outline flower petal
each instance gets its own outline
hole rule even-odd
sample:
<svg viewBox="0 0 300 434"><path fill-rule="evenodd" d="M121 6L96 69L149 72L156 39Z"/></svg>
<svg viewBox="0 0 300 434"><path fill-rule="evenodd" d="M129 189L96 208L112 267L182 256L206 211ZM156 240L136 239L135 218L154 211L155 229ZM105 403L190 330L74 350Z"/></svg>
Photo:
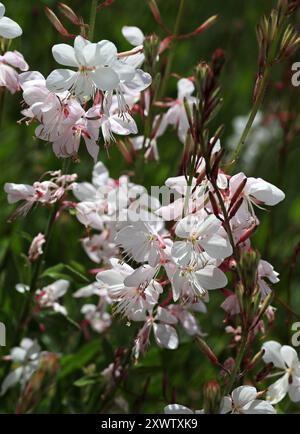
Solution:
<svg viewBox="0 0 300 434"><path fill-rule="evenodd" d="M263 359L265 363L269 363L271 362L273 363L275 367L285 370L286 368L284 361L281 354L281 344L275 341L269 341L265 343L264 343L262 347L265 351L264 356L263 354Z"/></svg>
<svg viewBox="0 0 300 434"><path fill-rule="evenodd" d="M126 26L122 27L122 33L125 38L131 45L135 46L142 45L144 40L144 36L143 32L137 27L135 26Z"/></svg>
<svg viewBox="0 0 300 434"><path fill-rule="evenodd" d="M248 403L256 399L257 393L257 391L255 387L249 386L240 386L233 390L232 394L231 394L233 402L235 407L242 407Z"/></svg>
<svg viewBox="0 0 300 434"><path fill-rule="evenodd" d="M96 87L103 91L112 90L116 88L118 86L119 82L119 78L117 74L112 68L106 67L98 67L92 76L93 81Z"/></svg>
<svg viewBox="0 0 300 434"><path fill-rule="evenodd" d="M57 63L58 63L65 66L78 67L78 62L75 56L75 53L74 48L67 44L57 44L52 47L52 52L53 56Z"/></svg>
<svg viewBox="0 0 300 434"><path fill-rule="evenodd" d="M7 17L2 17L0 20L0 36L5 38L7 39L11 39L15 38L23 34L21 27L14 21Z"/></svg>
<svg viewBox="0 0 300 434"><path fill-rule="evenodd" d="M158 324L154 323L153 326L154 333L155 339L158 345L161 347L173 350L177 348L179 343L177 334L176 330L172 326L165 324Z"/></svg>
<svg viewBox="0 0 300 434"><path fill-rule="evenodd" d="M190 409L182 405L178 404L169 404L171 405L167 405L164 409L164 413L167 414L193 414L193 411Z"/></svg>
<svg viewBox="0 0 300 434"><path fill-rule="evenodd" d="M289 389L289 376L290 375L287 374L283 375L283 377L278 380L268 388L267 394L267 398L270 403L272 404L276 404L282 400L286 395Z"/></svg>
<svg viewBox="0 0 300 434"><path fill-rule="evenodd" d="M46 81L46 85L49 90L53 92L62 92L67 90L71 88L71 87L74 83L78 74L73 71L68 69L56 69L58 70L54 70L47 78Z"/></svg>

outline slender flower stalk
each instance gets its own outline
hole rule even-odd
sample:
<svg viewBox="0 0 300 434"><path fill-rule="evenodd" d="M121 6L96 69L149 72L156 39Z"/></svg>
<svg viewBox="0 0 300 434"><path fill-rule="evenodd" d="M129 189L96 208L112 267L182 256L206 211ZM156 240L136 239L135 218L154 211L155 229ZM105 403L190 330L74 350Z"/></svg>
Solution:
<svg viewBox="0 0 300 434"><path fill-rule="evenodd" d="M173 43L172 41L173 46L171 50L170 51L167 61L166 67L165 69L159 94L160 97L164 95L165 93L169 77L172 68L174 57L174 47L176 40L176 38L179 34L182 21L184 13L185 4L185 0L180 0L178 11L177 15L173 32Z"/></svg>
<svg viewBox="0 0 300 434"><path fill-rule="evenodd" d="M89 40L92 41L93 41L94 35L95 26L97 13L97 0L92 0L91 5L90 13L89 26Z"/></svg>

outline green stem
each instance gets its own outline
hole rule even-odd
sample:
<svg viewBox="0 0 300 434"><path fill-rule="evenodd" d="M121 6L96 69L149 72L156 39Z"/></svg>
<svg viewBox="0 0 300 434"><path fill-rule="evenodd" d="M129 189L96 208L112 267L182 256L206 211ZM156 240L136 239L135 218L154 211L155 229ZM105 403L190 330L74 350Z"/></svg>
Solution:
<svg viewBox="0 0 300 434"><path fill-rule="evenodd" d="M57 204L53 208L49 217L45 232L45 236L44 253L40 255L34 265L34 269L31 280L30 285L29 293L27 295L26 301L24 305L19 326L23 328L25 322L29 314L32 301L32 299L36 291L43 260L48 249L50 239L54 224L57 211Z"/></svg>
<svg viewBox="0 0 300 434"><path fill-rule="evenodd" d="M97 0L92 0L90 13L89 26L89 40L92 41L94 37L95 24L96 20L97 8Z"/></svg>
<svg viewBox="0 0 300 434"><path fill-rule="evenodd" d="M163 79L160 92L160 96L164 96L166 88L168 80L171 70L173 62L174 56L174 48L175 47L173 46L168 57ZM175 40L179 33L185 4L185 0L180 0L180 2L173 33L174 40ZM173 40L173 45L174 45L174 41Z"/></svg>
<svg viewBox="0 0 300 434"><path fill-rule="evenodd" d="M2 122L4 111L5 94L5 88L1 88L3 89L0 89L0 128L2 124Z"/></svg>
<svg viewBox="0 0 300 434"><path fill-rule="evenodd" d="M235 150L232 155L231 160L233 163L237 160L242 149L245 143L247 138L256 116L264 98L266 88L269 76L270 71L270 67L268 65L264 71L259 88L258 93L247 122Z"/></svg>
<svg viewBox="0 0 300 434"><path fill-rule="evenodd" d="M246 349L247 345L247 341L248 335L244 331L241 342L238 354L235 363L235 365L232 371L228 384L225 389L224 394L225 396L231 393L233 387L237 379L237 377L239 373L241 365Z"/></svg>

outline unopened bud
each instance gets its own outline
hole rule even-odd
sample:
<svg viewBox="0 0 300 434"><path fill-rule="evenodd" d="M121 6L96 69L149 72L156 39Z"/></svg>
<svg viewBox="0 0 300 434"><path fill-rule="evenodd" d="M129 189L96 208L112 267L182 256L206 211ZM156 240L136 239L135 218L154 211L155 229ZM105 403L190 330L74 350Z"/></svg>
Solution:
<svg viewBox="0 0 300 434"><path fill-rule="evenodd" d="M58 6L59 9L65 17L69 19L73 24L77 25L81 24L79 17L76 14L69 6L63 3L59 3Z"/></svg>
<svg viewBox="0 0 300 434"><path fill-rule="evenodd" d="M217 21L218 17L219 16L215 15L209 18L202 24L196 29L194 33L196 34L200 34L201 33L210 27Z"/></svg>
<svg viewBox="0 0 300 434"><path fill-rule="evenodd" d="M69 37L73 37L62 24L61 22L55 14L50 8L46 7L45 8L45 13L49 20L55 28L62 36Z"/></svg>
<svg viewBox="0 0 300 434"><path fill-rule="evenodd" d="M196 336L196 343L197 343L200 350L214 365L218 364L219 362L217 357L213 351L208 345L200 336Z"/></svg>
<svg viewBox="0 0 300 434"><path fill-rule="evenodd" d="M222 398L220 385L214 380L207 382L203 387L204 412L206 414L219 414L221 401Z"/></svg>

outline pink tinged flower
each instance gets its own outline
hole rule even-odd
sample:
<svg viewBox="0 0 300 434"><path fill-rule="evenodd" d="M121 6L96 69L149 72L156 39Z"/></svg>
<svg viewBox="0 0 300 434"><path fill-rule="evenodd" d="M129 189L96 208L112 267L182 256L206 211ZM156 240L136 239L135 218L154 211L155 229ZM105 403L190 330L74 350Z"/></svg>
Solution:
<svg viewBox="0 0 300 434"><path fill-rule="evenodd" d="M145 311L153 308L157 303L159 296L162 292L162 288L160 284L153 279L156 270L149 266L143 266L135 270L128 265L119 263L118 259L113 258L111 261L112 269L98 273L96 277L98 282L107 288L109 297L116 303L115 311L131 320L138 321L144 318Z"/></svg>
<svg viewBox="0 0 300 434"><path fill-rule="evenodd" d="M7 199L9 204L12 204L17 202L21 200L28 201L30 201L34 199L35 195L35 191L34 187L26 184L5 183L4 190L7 194Z"/></svg>
<svg viewBox="0 0 300 434"><path fill-rule="evenodd" d="M74 48L66 44L58 44L53 46L52 51L54 59L62 65L77 68L76 72L69 69L58 69L53 71L47 78L47 86L49 90L56 92L61 92L69 90L77 96L82 102L92 97L97 89L104 91L111 90L117 87L120 80L118 73L111 66L117 62L117 50L114 44L108 41L104 40L97 43L92 43L80 36L77 36L74 41Z"/></svg>
<svg viewBox="0 0 300 434"><path fill-rule="evenodd" d="M240 386L233 390L230 396L224 396L221 406L221 413L223 414L227 413L236 414L275 414L276 412L273 406L269 402L257 399L258 393L255 387L249 386Z"/></svg>
<svg viewBox="0 0 300 434"><path fill-rule="evenodd" d="M191 298L194 299L203 298L206 294L208 290L223 288L227 283L226 275L218 268L213 260L203 253L199 257L186 265L176 264L171 280L173 293L173 300L176 301L184 294L191 294Z"/></svg>
<svg viewBox="0 0 300 434"><path fill-rule="evenodd" d="M262 359L267 363L273 363L276 369L277 367L278 373L281 377L274 383L268 387L267 398L271 404L275 404L281 401L288 394L290 398L293 402L300 402L300 362L297 354L294 348L286 345L282 346L277 341L269 341L264 343L262 347L265 351Z"/></svg>
<svg viewBox="0 0 300 434"><path fill-rule="evenodd" d="M185 303L183 306L178 304L168 305L168 309L178 320L181 324L184 330L187 334L191 336L198 335L204 336L200 329L199 325L195 317L191 311L206 312L206 308L203 302L199 303L189 303L191 304Z"/></svg>
<svg viewBox="0 0 300 434"><path fill-rule="evenodd" d="M232 254L232 247L226 235L222 229L222 222L216 218L212 213L211 215L205 216L190 215L182 219L176 226L175 232L178 237L186 240L184 241L176 241L173 245L171 252L174 258L178 260L180 264L185 265L192 261L199 254L204 251L213 258L220 259L224 259Z"/></svg>
<svg viewBox="0 0 300 434"><path fill-rule="evenodd" d="M28 70L28 65L24 59L24 58L20 52L16 51L13 52L9 51L2 56L0 56L0 87L6 87L12 94L21 89L20 88L19 75L16 69L23 71Z"/></svg>
<svg viewBox="0 0 300 434"><path fill-rule="evenodd" d="M67 316L67 310L62 305L58 303L58 299L65 295L69 287L69 282L63 279L59 279L51 284L36 291L36 300L41 308L52 308L56 312L60 313Z"/></svg>
<svg viewBox="0 0 300 434"><path fill-rule="evenodd" d="M45 235L41 233L39 233L32 241L29 249L28 256L29 260L32 262L36 261L39 257L39 256L43 254L43 246L45 243L46 242Z"/></svg>
<svg viewBox="0 0 300 434"><path fill-rule="evenodd" d="M99 309L96 305L92 304L84 304L81 309L81 313L83 314L93 330L98 333L102 333L109 328L112 322L111 317L109 313L102 310L101 308Z"/></svg>
<svg viewBox="0 0 300 434"><path fill-rule="evenodd" d="M57 134L52 138L53 144L53 149L56 155L63 158L73 157L77 156L81 140L83 137L88 151L96 163L98 157L99 149L97 142L99 137L100 117L94 119L94 108L89 109L86 114L77 100L71 100L68 104L68 112L66 116L62 121Z"/></svg>
<svg viewBox="0 0 300 434"><path fill-rule="evenodd" d="M9 18L4 16L5 12L5 7L1 2L0 4L0 37L2 37L8 39L12 39L17 37L21 35L22 34L22 30L21 28L16 22Z"/></svg>
<svg viewBox="0 0 300 434"><path fill-rule="evenodd" d="M236 294L232 294L228 296L227 296L223 303L221 304L221 308L228 314L231 316L232 316L236 315L240 313L240 305L237 297Z"/></svg>

